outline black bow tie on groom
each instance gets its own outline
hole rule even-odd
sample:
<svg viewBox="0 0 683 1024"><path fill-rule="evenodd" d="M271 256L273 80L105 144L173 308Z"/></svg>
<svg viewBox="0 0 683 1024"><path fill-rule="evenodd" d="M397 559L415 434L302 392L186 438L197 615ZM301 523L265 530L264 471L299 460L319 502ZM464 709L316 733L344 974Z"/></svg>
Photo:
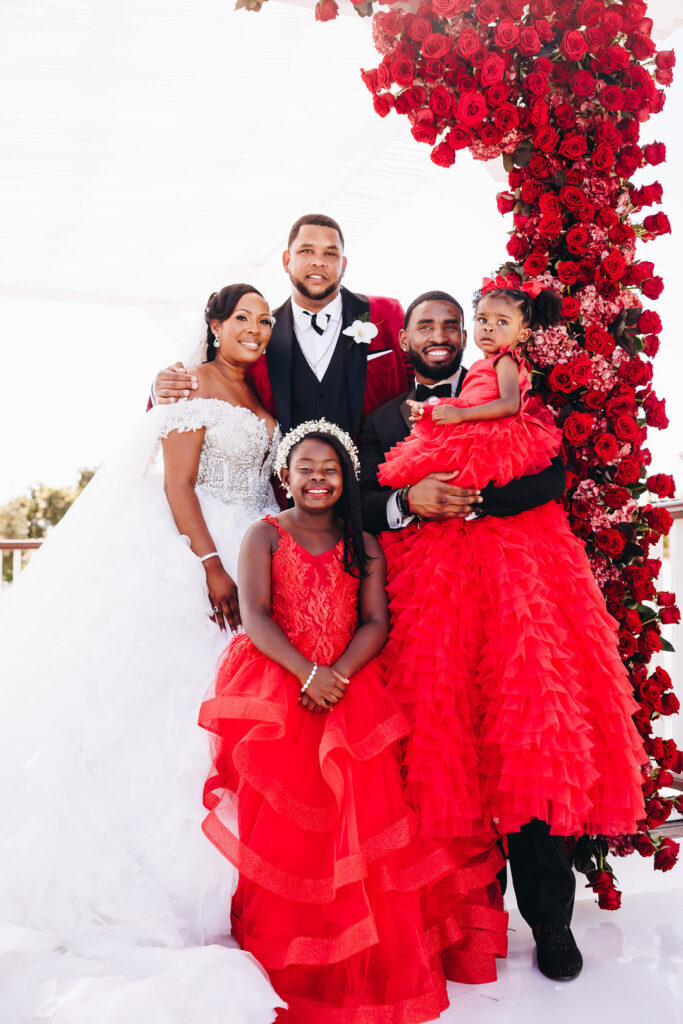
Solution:
<svg viewBox="0 0 683 1024"><path fill-rule="evenodd" d="M322 313L320 314L312 313L307 310L303 310L303 313L311 318L311 326L316 333L321 336L323 335L330 318L329 314ZM317 317L319 314L320 316L322 323L318 324Z"/></svg>
<svg viewBox="0 0 683 1024"><path fill-rule="evenodd" d="M431 398L435 398L452 397L452 386L450 382L446 382L430 387L419 382L416 386L416 391L415 400L419 402L423 402Z"/></svg>

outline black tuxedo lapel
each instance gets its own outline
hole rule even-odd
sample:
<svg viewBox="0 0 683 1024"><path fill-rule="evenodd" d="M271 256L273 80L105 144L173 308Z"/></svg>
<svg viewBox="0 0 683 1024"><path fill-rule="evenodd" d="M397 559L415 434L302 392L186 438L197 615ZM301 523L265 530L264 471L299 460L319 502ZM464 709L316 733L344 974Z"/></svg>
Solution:
<svg viewBox="0 0 683 1024"><path fill-rule="evenodd" d="M266 353L266 361L271 388L279 422L283 433L287 432L291 427L292 421L292 349L295 342L295 334L291 298L274 312L276 321Z"/></svg>
<svg viewBox="0 0 683 1024"><path fill-rule="evenodd" d="M456 389L454 397L459 397L461 391L468 371L467 368L463 367Z"/></svg>
<svg viewBox="0 0 683 1024"><path fill-rule="evenodd" d="M344 345L344 361L350 421L353 425L355 434L359 431L362 414L367 373L367 363L368 345L355 342L353 338L342 333L364 314L369 313L370 304L365 296L355 294L342 287L342 320L340 338L340 343Z"/></svg>

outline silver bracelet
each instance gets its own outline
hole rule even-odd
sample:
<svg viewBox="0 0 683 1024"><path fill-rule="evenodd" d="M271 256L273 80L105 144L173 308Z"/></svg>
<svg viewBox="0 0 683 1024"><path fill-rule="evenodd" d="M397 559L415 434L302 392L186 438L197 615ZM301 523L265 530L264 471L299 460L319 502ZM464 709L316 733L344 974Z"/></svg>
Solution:
<svg viewBox="0 0 683 1024"><path fill-rule="evenodd" d="M213 557L219 557L219 556L217 551L213 551L199 558L200 562L204 563L207 560Z"/></svg>
<svg viewBox="0 0 683 1024"><path fill-rule="evenodd" d="M318 669L318 664L314 663L311 671L305 683L301 688L301 693L305 692L312 681Z"/></svg>

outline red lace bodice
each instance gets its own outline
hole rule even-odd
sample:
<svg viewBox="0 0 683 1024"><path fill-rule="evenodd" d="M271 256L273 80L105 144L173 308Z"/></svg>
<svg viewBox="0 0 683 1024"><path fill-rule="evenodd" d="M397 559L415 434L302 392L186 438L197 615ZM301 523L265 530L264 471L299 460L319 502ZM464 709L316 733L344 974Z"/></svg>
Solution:
<svg viewBox="0 0 683 1024"><path fill-rule="evenodd" d="M343 543L341 539L333 549L315 556L298 544L273 516L265 516L264 520L275 527L279 534L279 543L272 559L271 616L295 647L307 657L322 664L332 664L348 645L357 627L358 619L358 593L359 581L344 570L341 558Z"/></svg>

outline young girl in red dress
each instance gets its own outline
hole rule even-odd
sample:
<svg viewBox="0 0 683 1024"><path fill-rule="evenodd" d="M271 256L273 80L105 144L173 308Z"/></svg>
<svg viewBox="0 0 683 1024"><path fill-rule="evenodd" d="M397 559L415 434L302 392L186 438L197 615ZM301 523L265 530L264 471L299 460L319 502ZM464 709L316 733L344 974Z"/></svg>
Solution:
<svg viewBox="0 0 683 1024"><path fill-rule="evenodd" d="M634 833L644 813L640 766L647 760L631 716L637 708L617 647L617 630L591 572L583 544L572 534L564 509L555 501L512 517L428 522L386 535L392 632L386 650L389 690L412 723L404 760L408 800L419 810L425 834L466 836L493 822L502 834L516 832L534 818L548 823L554 835ZM559 450L561 435L549 414L532 395L518 351L535 328L556 322L558 300L552 291L544 291L532 302L525 291L498 288L483 295L476 308L474 337L484 357L469 370L460 397L417 408L412 433L389 453L378 478L396 489L422 479L428 472L454 470L458 485L479 487L543 469Z"/></svg>
<svg viewBox="0 0 683 1024"><path fill-rule="evenodd" d="M205 833L239 870L240 880L232 902L232 927L241 946L258 957L287 1006L277 1018L292 1024L411 1024L436 1018L447 1005L445 975L459 981L489 981L495 978L494 956L506 954L506 920L495 875L502 863L492 831L457 843L439 844L419 836L416 817L404 800L397 761L397 743L408 731L406 721L384 688L378 657L388 630L383 557L379 544L361 529L356 453L349 436L324 420L302 425L284 438L277 458L295 506L250 528L243 543L238 571L241 614L246 631L228 647L212 693L201 708L200 724L212 733L213 771L205 786Z"/></svg>

